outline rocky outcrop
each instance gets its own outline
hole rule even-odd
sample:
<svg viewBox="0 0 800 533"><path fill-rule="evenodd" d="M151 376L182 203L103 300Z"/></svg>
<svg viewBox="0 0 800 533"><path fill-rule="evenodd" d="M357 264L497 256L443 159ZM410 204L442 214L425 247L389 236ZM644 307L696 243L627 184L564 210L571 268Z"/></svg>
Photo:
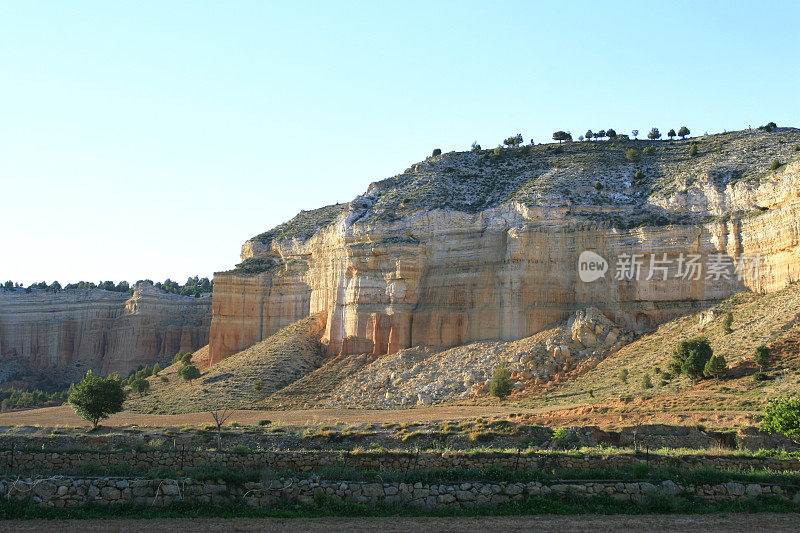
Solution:
<svg viewBox="0 0 800 533"><path fill-rule="evenodd" d="M196 298L164 293L147 283L139 283L134 288L133 294L112 292L97 289L52 291L35 289L29 292L20 289L0 291L0 380L4 381L21 376L40 375L60 384L74 380L90 369L105 375L115 372L125 375L140 366L169 358L179 351L193 351L207 344L210 321L210 297Z"/></svg>
<svg viewBox="0 0 800 533"><path fill-rule="evenodd" d="M516 340L567 319L575 310L593 306L627 329L642 331L676 316L701 309L740 290L772 291L800 278L800 161L769 171L770 160L796 158L790 148L800 137L798 130L785 130L778 137L748 132L701 138L698 158L688 157L688 144L655 143L659 152L635 164L624 159L625 143L605 149L578 143L555 150L502 155L464 153L445 154L418 164L399 176L375 184L343 210L339 205L299 215L296 235L288 223L243 245L240 269L215 274L209 357L214 363L259 341L284 326L316 312L327 316L324 341L330 354L386 354L417 345L448 347L486 339ZM587 249L607 260L605 275L593 281L581 281L579 258ZM699 255L700 277L682 276L692 255ZM616 268L631 260L641 264L638 276ZM725 264L725 274L713 274L710 263ZM645 175L634 184L634 172ZM734 266L742 267L740 280Z"/></svg>

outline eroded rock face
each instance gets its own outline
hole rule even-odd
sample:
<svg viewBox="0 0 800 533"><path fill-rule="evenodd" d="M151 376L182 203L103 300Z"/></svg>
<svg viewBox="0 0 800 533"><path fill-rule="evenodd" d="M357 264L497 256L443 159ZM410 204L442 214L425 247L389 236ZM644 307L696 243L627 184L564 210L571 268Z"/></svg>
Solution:
<svg viewBox="0 0 800 533"><path fill-rule="evenodd" d="M567 319L576 310L593 306L629 330L642 331L681 314L696 311L740 290L772 291L800 278L800 162L793 162L774 175L764 179L720 182L710 170L697 170L693 185L686 177L685 190L625 196L629 170L621 170L611 197L628 204L623 208L577 199L506 201L482 209L410 208L399 217L384 216L377 207L392 190L375 183L332 222L318 229L310 238L253 239L244 244L241 259L265 264L259 273L237 270L215 274L210 350L213 363L257 342L280 328L312 313L323 312L328 317L324 339L330 354L386 354L417 345L448 347L486 339L516 340ZM605 221L604 217L639 216L642 209L658 209L672 217L691 213L692 223L625 228ZM730 277L708 278L708 266L717 254L734 263L743 255L759 258L758 268L746 262L740 280L731 268ZM584 250L594 251L609 262L606 276L592 282L580 281L579 256ZM615 279L617 262L626 255L643 254L640 275L635 279ZM681 278L677 269L680 255L699 255L703 269L700 279ZM670 263L665 275L656 269L650 277L651 254Z"/></svg>
<svg viewBox="0 0 800 533"><path fill-rule="evenodd" d="M54 292L38 289L26 294L25 290L0 291L0 380L4 381L19 374L41 373L58 383L70 382L90 369L105 375L115 372L125 375L140 366L170 357L179 351L193 351L207 344L210 321L210 298L196 298L165 294L147 283L135 285L133 295L99 290L69 290Z"/></svg>

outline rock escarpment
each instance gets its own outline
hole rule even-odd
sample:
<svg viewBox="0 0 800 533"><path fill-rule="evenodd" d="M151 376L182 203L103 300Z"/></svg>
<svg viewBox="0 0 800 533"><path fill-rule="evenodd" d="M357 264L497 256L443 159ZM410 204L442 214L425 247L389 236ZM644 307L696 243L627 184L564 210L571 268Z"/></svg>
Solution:
<svg viewBox="0 0 800 533"><path fill-rule="evenodd" d="M42 376L57 384L71 382L90 369L105 375L116 371L124 375L140 366L169 358L179 351L193 351L207 344L210 321L210 297L196 298L164 293L147 283L139 283L134 288L133 294L112 292L97 289L52 291L36 289L28 293L21 289L0 291L0 382L19 377Z"/></svg>
<svg viewBox="0 0 800 533"><path fill-rule="evenodd" d="M444 154L421 162L400 175L374 184L353 202L301 213L293 220L245 243L239 268L215 275L209 358L213 363L260 341L287 324L314 313L324 313L326 328L323 339L330 354L386 354L417 345L448 347L486 339L514 340L523 338L568 318L575 310L593 306L627 329L643 331L675 316L703 308L739 290L773 291L800 277L800 162L793 147L800 142L800 130L782 129L775 133L739 132L698 138L699 156L689 156L689 142L655 142L575 143L510 149L499 155L489 152ZM606 275L592 282L581 281L578 258L588 249L608 261ZM702 270L698 279L686 269L685 261L696 254ZM638 273L615 268L633 258L641 266ZM630 161L625 154L630 149L639 150L638 160ZM713 272L711 263L723 264L725 273ZM771 171L770 163L776 159L787 164Z"/></svg>

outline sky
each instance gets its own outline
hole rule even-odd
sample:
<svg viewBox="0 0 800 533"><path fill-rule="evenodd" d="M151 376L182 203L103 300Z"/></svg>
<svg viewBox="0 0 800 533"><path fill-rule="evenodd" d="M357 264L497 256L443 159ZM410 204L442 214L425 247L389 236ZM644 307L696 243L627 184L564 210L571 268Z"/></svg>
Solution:
<svg viewBox="0 0 800 533"><path fill-rule="evenodd" d="M753 127L770 122L800 127L800 42L797 38L800 2L442 2L101 1L0 1L0 278L24 283L154 279L184 280L191 275L208 276L237 264L242 242L294 216L298 211L351 200L373 182L399 173L440 147L443 151L468 149L473 140L488 148L519 132L527 141L550 142L554 130L581 131L614 128L617 132L688 127L696 134Z"/></svg>

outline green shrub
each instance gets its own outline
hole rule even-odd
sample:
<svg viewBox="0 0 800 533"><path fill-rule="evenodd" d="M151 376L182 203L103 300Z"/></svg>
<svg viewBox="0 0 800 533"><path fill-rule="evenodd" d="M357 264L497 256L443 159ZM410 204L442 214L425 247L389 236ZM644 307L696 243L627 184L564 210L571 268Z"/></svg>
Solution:
<svg viewBox="0 0 800 533"><path fill-rule="evenodd" d="M228 425L233 428L237 428L241 427L241 424L239 422L235 421L232 422Z"/></svg>
<svg viewBox="0 0 800 533"><path fill-rule="evenodd" d="M653 384L651 378L649 374L644 374L643 378L642 379L642 388L644 389L648 389L653 388Z"/></svg>
<svg viewBox="0 0 800 533"><path fill-rule="evenodd" d="M511 372L506 363L501 363L494 371L489 389L491 394L502 400L509 396L513 390L513 384L511 378Z"/></svg>
<svg viewBox="0 0 800 533"><path fill-rule="evenodd" d="M689 153L690 157L694 157L698 155L698 149L697 144L693 143L691 146Z"/></svg>
<svg viewBox="0 0 800 533"><path fill-rule="evenodd" d="M734 320L733 312L728 311L725 316L723 320L723 329L726 334L733 332L731 327Z"/></svg>
<svg viewBox="0 0 800 533"><path fill-rule="evenodd" d="M650 156L655 155L655 147L651 146L647 146L649 147L644 148L643 153L646 155Z"/></svg>
<svg viewBox="0 0 800 533"><path fill-rule="evenodd" d="M619 378L620 378L622 382L627 383L628 381L629 371L626 369L622 369L619 374Z"/></svg>
<svg viewBox="0 0 800 533"><path fill-rule="evenodd" d="M595 189L599 191L603 189L603 184L598 181L599 182L595 182L594 187Z"/></svg>
<svg viewBox="0 0 800 533"><path fill-rule="evenodd" d="M765 381L769 379L769 376L765 373L760 371L753 374L753 376L755 381Z"/></svg>
<svg viewBox="0 0 800 533"><path fill-rule="evenodd" d="M769 363L770 351L768 347L764 345L760 345L762 346L757 347L754 353L754 361L759 367L762 370L766 369Z"/></svg>
<svg viewBox="0 0 800 533"><path fill-rule="evenodd" d="M640 160L640 155L639 151L633 148L630 148L632 149L628 149L625 153L625 156L628 160L632 162L636 162Z"/></svg>
<svg viewBox="0 0 800 533"><path fill-rule="evenodd" d="M641 180L643 180L645 177L644 173L640 170L637 170L635 174L634 175L634 179L638 181Z"/></svg>
<svg viewBox="0 0 800 533"><path fill-rule="evenodd" d="M195 366L191 364L185 364L179 371L178 373L184 380L189 381L200 377L201 373L199 369Z"/></svg>
<svg viewBox="0 0 800 533"><path fill-rule="evenodd" d="M235 445L230 448L230 452L236 455L246 455L252 453L251 449L248 447L244 445L238 444L239 445Z"/></svg>
<svg viewBox="0 0 800 533"><path fill-rule="evenodd" d="M131 389L135 392L142 396L148 392L150 388L150 382L143 378L136 378L131 384Z"/></svg>
<svg viewBox="0 0 800 533"><path fill-rule="evenodd" d="M670 370L673 374L677 375L682 373L688 376L694 381L702 378L706 365L713 355L713 351L706 339L700 338L679 342L674 352L670 365Z"/></svg>
<svg viewBox="0 0 800 533"><path fill-rule="evenodd" d="M169 382L169 378L166 376L160 376L160 381L163 383L167 383Z"/></svg>
<svg viewBox="0 0 800 533"><path fill-rule="evenodd" d="M718 379L720 379L726 376L728 371L728 366L725 357L722 355L715 355L710 358L706 364L703 372L706 377L712 377Z"/></svg>
<svg viewBox="0 0 800 533"><path fill-rule="evenodd" d="M554 432L552 437L553 439L566 440L569 434L569 432L566 428L560 427L562 428L557 428Z"/></svg>
<svg viewBox="0 0 800 533"><path fill-rule="evenodd" d="M781 161L777 159L774 159L770 165L770 169L771 171L775 171L779 169L782 165Z"/></svg>
<svg viewBox="0 0 800 533"><path fill-rule="evenodd" d="M263 419L258 421L258 425L261 426L266 426L271 424L271 421L266 419Z"/></svg>
<svg viewBox="0 0 800 533"><path fill-rule="evenodd" d="M781 433L795 440L800 440L800 397L792 397L790 398L778 398L770 401L764 410L764 414L761 425L761 429L772 433L777 432Z"/></svg>
<svg viewBox="0 0 800 533"><path fill-rule="evenodd" d="M263 388L263 381L259 379L258 379L253 382L253 389L256 391L261 391Z"/></svg>

